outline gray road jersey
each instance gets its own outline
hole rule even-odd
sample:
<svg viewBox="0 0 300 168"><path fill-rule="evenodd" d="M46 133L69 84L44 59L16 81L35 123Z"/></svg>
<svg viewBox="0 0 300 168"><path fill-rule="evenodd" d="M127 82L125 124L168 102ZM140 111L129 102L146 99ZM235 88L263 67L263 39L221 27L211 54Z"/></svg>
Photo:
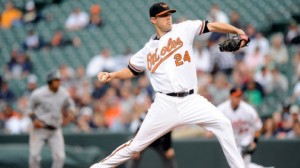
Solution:
<svg viewBox="0 0 300 168"><path fill-rule="evenodd" d="M61 126L62 120L62 114L61 112L63 108L66 108L74 112L75 108L75 107L74 103L66 89L64 87L60 86L59 90L55 93L51 91L50 90L47 84L35 90L32 94L29 101L28 106L27 112L30 113L30 112L34 112L38 119L42 120L45 124L53 126L57 128Z"/></svg>

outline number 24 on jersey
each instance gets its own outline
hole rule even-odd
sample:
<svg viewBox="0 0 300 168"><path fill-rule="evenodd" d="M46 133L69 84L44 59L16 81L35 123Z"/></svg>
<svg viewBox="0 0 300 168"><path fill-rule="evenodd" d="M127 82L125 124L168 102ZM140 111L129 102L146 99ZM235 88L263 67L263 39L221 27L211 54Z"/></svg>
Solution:
<svg viewBox="0 0 300 168"><path fill-rule="evenodd" d="M180 66L184 64L184 62L190 62L191 60L190 56L188 51L185 51L183 58L182 55L178 53L174 55L175 62L176 66Z"/></svg>

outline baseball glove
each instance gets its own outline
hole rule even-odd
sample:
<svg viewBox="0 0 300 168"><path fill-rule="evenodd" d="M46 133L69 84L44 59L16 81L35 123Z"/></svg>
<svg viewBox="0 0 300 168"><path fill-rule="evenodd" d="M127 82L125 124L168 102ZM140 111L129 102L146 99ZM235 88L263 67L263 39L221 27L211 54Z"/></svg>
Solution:
<svg viewBox="0 0 300 168"><path fill-rule="evenodd" d="M244 46L246 46L250 41L249 37L246 35L237 34L237 35L230 38L220 43L219 44L219 48L221 52L234 52L240 49L241 42L244 41L246 42Z"/></svg>

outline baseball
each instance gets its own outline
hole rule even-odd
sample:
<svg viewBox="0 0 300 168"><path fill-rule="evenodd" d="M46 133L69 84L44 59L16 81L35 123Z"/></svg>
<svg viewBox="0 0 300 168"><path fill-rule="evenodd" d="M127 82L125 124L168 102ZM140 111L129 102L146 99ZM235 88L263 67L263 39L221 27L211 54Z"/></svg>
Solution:
<svg viewBox="0 0 300 168"><path fill-rule="evenodd" d="M106 77L105 73L100 79L100 81L104 82L106 78Z"/></svg>
<svg viewBox="0 0 300 168"><path fill-rule="evenodd" d="M106 73L102 75L100 79L101 82L105 82L108 77L108 74Z"/></svg>

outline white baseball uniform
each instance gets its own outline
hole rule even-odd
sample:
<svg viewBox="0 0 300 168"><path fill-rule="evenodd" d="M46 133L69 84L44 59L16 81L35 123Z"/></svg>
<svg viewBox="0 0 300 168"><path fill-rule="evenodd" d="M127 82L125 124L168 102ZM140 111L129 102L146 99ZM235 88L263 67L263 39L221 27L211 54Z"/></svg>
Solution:
<svg viewBox="0 0 300 168"><path fill-rule="evenodd" d="M228 100L218 106L219 110L224 113L227 118L231 121L235 138L236 143L239 149L241 150L241 148L249 145L253 142L254 138L255 132L261 129L262 125L262 123L256 111L252 106L247 103L243 101L240 102L238 108L235 110L232 109L230 100ZM250 167L247 165L251 164L251 155L247 155L243 156L246 167Z"/></svg>
<svg viewBox="0 0 300 168"><path fill-rule="evenodd" d="M131 58L128 67L131 71L138 73L147 70L150 72L150 80L153 87L157 93L154 102L151 106L145 119L137 135L131 140L117 148L114 152L99 163L93 165L92 168L110 168L115 167L128 160L135 152L139 152L143 150L150 144L158 138L175 128L182 125L192 124L196 124L209 130L215 134L219 141L225 154L227 160L231 168L244 168L244 163L235 143L231 123L218 109L203 97L195 93L197 89L197 81L195 61L193 50L193 42L196 35L202 35L206 22L198 20L193 21L189 20L177 24L173 24L172 30L165 34L158 40L155 33L146 45Z"/></svg>

